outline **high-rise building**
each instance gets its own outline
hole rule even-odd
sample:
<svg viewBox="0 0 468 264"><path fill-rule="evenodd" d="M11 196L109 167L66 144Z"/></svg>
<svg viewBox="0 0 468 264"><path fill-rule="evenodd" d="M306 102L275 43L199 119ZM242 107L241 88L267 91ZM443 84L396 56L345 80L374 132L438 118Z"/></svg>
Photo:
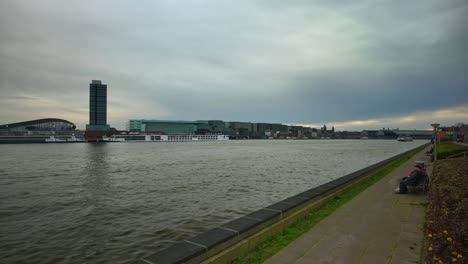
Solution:
<svg viewBox="0 0 468 264"><path fill-rule="evenodd" d="M92 82L90 85L90 94L89 98L90 100L89 108L90 106L89 113L89 125L107 125L107 84L102 84L100 80L92 80Z"/></svg>
<svg viewBox="0 0 468 264"><path fill-rule="evenodd" d="M104 131L115 130L110 127L107 123L107 85L102 83L100 80L92 80L89 90L89 124L86 125L86 131ZM95 135L90 136L88 132L87 138L96 137Z"/></svg>

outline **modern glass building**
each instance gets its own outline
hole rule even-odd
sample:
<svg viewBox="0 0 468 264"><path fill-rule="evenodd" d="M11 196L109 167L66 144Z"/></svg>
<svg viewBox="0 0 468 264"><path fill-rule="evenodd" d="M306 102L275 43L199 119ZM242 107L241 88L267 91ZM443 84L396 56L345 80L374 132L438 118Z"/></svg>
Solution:
<svg viewBox="0 0 468 264"><path fill-rule="evenodd" d="M15 123L6 124L4 125L0 125L0 131L9 131L13 132L17 131L21 132L26 131L74 131L77 127L71 122L66 120L54 118L47 118L41 119L34 120Z"/></svg>
<svg viewBox="0 0 468 264"><path fill-rule="evenodd" d="M142 125L142 121L145 121L143 120L134 120L132 119L131 121L130 119L126 125L127 130L130 131L141 131Z"/></svg>
<svg viewBox="0 0 468 264"><path fill-rule="evenodd" d="M112 129L107 123L107 85L102 83L100 80L92 80L89 90L89 124L86 125L86 131L108 131Z"/></svg>
<svg viewBox="0 0 468 264"><path fill-rule="evenodd" d="M147 120L141 119L143 120L129 120L127 125L127 129L131 131L152 132L161 132L169 134L196 134L199 128L199 126L203 126L208 125L208 121L180 121L158 120Z"/></svg>
<svg viewBox="0 0 468 264"><path fill-rule="evenodd" d="M92 82L90 85L90 95L89 97L90 101L89 107L89 125L107 125L107 84L102 84L100 80L92 80Z"/></svg>

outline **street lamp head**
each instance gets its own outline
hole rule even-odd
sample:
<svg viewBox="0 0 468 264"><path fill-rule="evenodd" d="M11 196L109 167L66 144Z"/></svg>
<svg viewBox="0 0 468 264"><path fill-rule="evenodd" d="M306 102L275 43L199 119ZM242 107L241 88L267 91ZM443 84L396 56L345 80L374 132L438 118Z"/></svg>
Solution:
<svg viewBox="0 0 468 264"><path fill-rule="evenodd" d="M440 124L435 123L430 125L433 127L436 128L440 126Z"/></svg>

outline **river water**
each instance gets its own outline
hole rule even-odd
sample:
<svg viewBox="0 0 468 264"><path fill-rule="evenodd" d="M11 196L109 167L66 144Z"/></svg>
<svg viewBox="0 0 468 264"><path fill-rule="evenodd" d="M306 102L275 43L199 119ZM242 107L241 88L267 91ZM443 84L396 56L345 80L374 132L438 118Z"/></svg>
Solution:
<svg viewBox="0 0 468 264"><path fill-rule="evenodd" d="M185 239L266 206L339 177L426 143L426 141L400 142L389 140L247 140L220 142L70 144L44 144L0 145L0 263L126 263L154 253L180 240Z"/></svg>

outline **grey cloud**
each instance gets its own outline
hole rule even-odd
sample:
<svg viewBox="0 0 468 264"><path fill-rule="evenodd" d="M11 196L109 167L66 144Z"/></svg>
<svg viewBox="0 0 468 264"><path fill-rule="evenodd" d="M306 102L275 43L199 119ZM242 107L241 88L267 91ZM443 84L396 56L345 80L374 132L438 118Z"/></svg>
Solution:
<svg viewBox="0 0 468 264"><path fill-rule="evenodd" d="M37 100L37 98L29 96L5 96L4 98L7 100L26 100L30 101L33 100Z"/></svg>
<svg viewBox="0 0 468 264"><path fill-rule="evenodd" d="M467 4L463 1L419 1L407 2L361 1L357 2L329 1L310 2L306 1L201 1L184 3L172 1L143 1L137 5L124 1L66 1L43 1L39 2L19 1L0 2L0 90L14 97L33 97L48 98L74 109L87 109L87 86L91 79L100 79L109 84L110 108L119 113L111 122L123 124L127 117L149 116L179 119L218 119L293 123L297 122L310 123L374 118L463 104L467 101L466 83L467 55ZM134 104L145 105L144 112L134 113ZM0 119L13 118L10 111L8 116L0 114ZM413 102L422 95L421 103Z"/></svg>

